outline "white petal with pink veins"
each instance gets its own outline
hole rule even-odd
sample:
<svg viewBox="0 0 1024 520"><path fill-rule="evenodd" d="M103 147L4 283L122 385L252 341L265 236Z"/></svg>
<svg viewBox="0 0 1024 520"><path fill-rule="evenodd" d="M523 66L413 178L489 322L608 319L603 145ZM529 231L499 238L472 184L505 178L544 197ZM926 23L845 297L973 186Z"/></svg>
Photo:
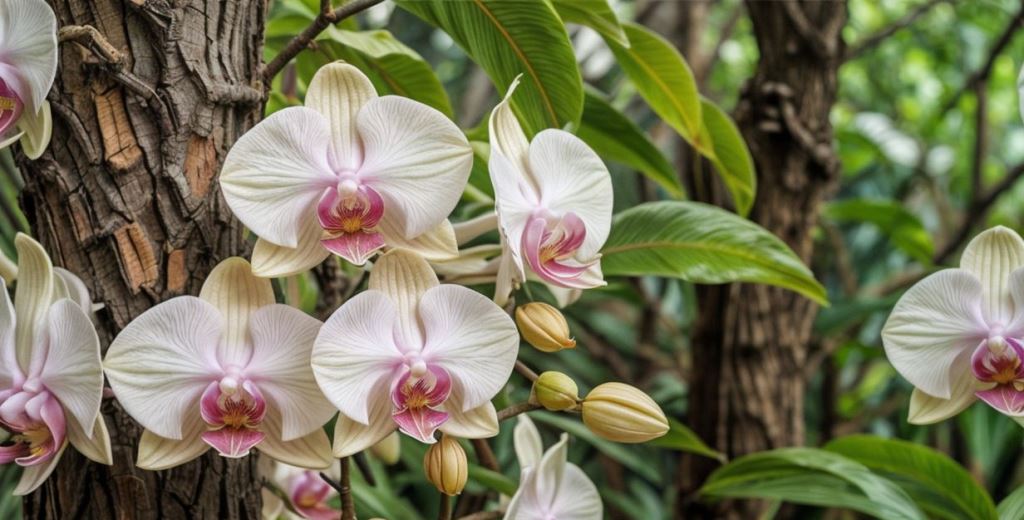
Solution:
<svg viewBox="0 0 1024 520"><path fill-rule="evenodd" d="M371 82L361 71L349 64L337 62L323 66L314 74L305 97L305 106L323 115L330 124L331 145L330 150L332 166L339 170L356 170L361 163L363 155L362 146L356 128L357 115L363 106L377 95Z"/></svg>
<svg viewBox="0 0 1024 520"><path fill-rule="evenodd" d="M233 366L239 368L246 366L253 354L252 339L250 332L250 318L257 310L275 303L275 298L271 282L267 279L258 277L252 273L249 262L239 257L231 257L220 262L209 274L203 284L199 298L216 308L223 320L224 326L223 333L217 345L217 359L220 367L227 368Z"/></svg>
<svg viewBox="0 0 1024 520"><path fill-rule="evenodd" d="M1014 231L1002 226L998 226L980 233L967 245L961 258L961 268L970 272L980 279L983 289L982 310L986 319L990 325L1007 325L1014 315L1015 307L1010 295L1009 278L1013 271L1024 266L1024 240Z"/></svg>
<svg viewBox="0 0 1024 520"><path fill-rule="evenodd" d="M93 436L93 427L100 408L103 389L103 379L99 341L90 319L80 307L70 299L62 299L51 307L48 315L49 347L39 378L45 387L54 394L88 437Z"/></svg>
<svg viewBox="0 0 1024 520"><path fill-rule="evenodd" d="M15 68L25 85L24 97L31 111L35 112L43 103L53 83L57 67L57 29L56 18L51 8L43 0L0 0L0 11L3 15L0 19L0 49L4 50L0 60Z"/></svg>

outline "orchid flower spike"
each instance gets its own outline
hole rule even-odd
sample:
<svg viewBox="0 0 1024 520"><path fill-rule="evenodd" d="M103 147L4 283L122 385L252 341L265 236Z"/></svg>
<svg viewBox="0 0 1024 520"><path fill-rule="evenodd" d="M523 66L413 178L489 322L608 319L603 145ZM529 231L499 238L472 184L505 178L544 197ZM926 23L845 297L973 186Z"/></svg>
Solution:
<svg viewBox="0 0 1024 520"><path fill-rule="evenodd" d="M243 457L254 447L274 459L298 466L317 469L327 467L331 462L329 440L321 428L335 412L319 391L309 366L310 352L321 322L293 308L275 303L271 281L253 276L249 263L238 257L222 261L209 275L198 297L180 296L153 307L131 322L112 343L103 362L107 376L120 403L146 430L141 438L137 464L144 469L159 470L187 463L212 447L225 457Z"/></svg>
<svg viewBox="0 0 1024 520"><path fill-rule="evenodd" d="M341 412L335 429L334 456L348 456L376 444L397 428L422 442L433 443L436 429L460 438L485 438L498 434L497 415L490 401L507 382L517 358L519 339L513 320L486 297L462 286L441 285L425 259L407 250L395 250L379 258L370 275L369 289L348 301L326 321L313 348L312 367L322 391Z"/></svg>
<svg viewBox="0 0 1024 520"><path fill-rule="evenodd" d="M12 435L0 443L0 463L14 462L25 468L14 495L24 495L38 488L53 471L68 443L90 459L103 464L112 464L109 435L100 411L103 387L99 340L90 318L91 306L86 293L83 301L79 289L85 288L82 282L66 271L57 272L40 244L22 233L15 240L18 256L18 278L15 301L12 307L4 281L0 277L0 427Z"/></svg>
<svg viewBox="0 0 1024 520"><path fill-rule="evenodd" d="M559 442L543 453L541 436L532 421L525 414L519 416L514 433L514 445L521 469L520 486L508 506L504 520L599 520L603 518L603 506L596 487L579 467L567 461L567 451L568 435L563 433Z"/></svg>
<svg viewBox="0 0 1024 520"><path fill-rule="evenodd" d="M330 506L329 501L337 496L337 492L320 476L320 472L305 469L278 462L274 464L269 478L287 497L291 507L286 507L284 502L273 493L263 492L264 500L263 517L267 520L276 520L282 516L287 519L337 520L341 518L341 511ZM327 472L331 478L338 479L340 475L340 466L335 462Z"/></svg>
<svg viewBox="0 0 1024 520"><path fill-rule="evenodd" d="M964 410L978 398L999 411L1020 421L1024 420L1024 276L1024 242L1015 231L999 226L981 233L968 244L961 258L960 268L943 270L926 277L908 290L897 303L881 332L886 355L898 372L916 387L911 397L909 421L915 424L928 424L946 419Z"/></svg>
<svg viewBox="0 0 1024 520"><path fill-rule="evenodd" d="M437 110L404 97L390 96L378 97L369 79L355 67L339 62L322 67L313 77L306 96L306 106L287 108L270 116L240 138L227 155L220 179L225 198L236 216L260 238L253 253L253 270L258 276L279 277L306 271L334 253L359 266L384 247L414 249L433 261L458 256L454 230L446 219L461 196L472 166L472 149L458 127Z"/></svg>
<svg viewBox="0 0 1024 520"><path fill-rule="evenodd" d="M20 140L24 153L31 159L37 159L49 144L52 128L51 112L46 97L55 79L58 58L56 16L44 0L0 0L0 150Z"/></svg>
<svg viewBox="0 0 1024 520"><path fill-rule="evenodd" d="M541 131L529 143L511 108L510 100L518 83L518 77L509 88L505 98L493 111L489 122L491 146L489 168L495 193L500 232L504 249L497 278L495 302L503 306L513 288L526 280L527 270L538 279L548 284L563 305L578 297L579 290L605 285L600 267L600 250L609 235L613 206L613 190L609 172L597 154L576 136L562 130L552 129Z"/></svg>

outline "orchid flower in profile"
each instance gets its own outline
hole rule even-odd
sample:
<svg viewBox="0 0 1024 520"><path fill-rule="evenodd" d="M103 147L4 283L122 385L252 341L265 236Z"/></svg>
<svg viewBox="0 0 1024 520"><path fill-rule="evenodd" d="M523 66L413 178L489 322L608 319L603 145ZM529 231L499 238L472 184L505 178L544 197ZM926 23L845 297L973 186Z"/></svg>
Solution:
<svg viewBox="0 0 1024 520"><path fill-rule="evenodd" d="M0 0L0 150L20 140L24 153L31 159L38 158L49 144L52 128L50 105L45 99L55 79L58 59L57 50L57 25L54 13L44 0Z"/></svg>
<svg viewBox="0 0 1024 520"><path fill-rule="evenodd" d="M211 447L226 457L243 457L254 447L276 460L303 467L324 469L331 462L329 440L321 428L335 412L319 391L309 365L310 353L321 322L291 307L275 303L271 281L253 276L249 263L238 257L222 261L206 279L199 297L181 296L152 307L129 324L113 341L104 360L105 373L121 405L146 429L139 444L138 467L155 470L177 466L200 456Z"/></svg>
<svg viewBox="0 0 1024 520"><path fill-rule="evenodd" d="M19 233L15 241L18 254L18 279L15 300L12 306L4 280L0 277L0 427L11 435L0 443L0 463L14 462L24 468L21 480L13 494L24 495L38 488L52 472L69 443L90 459L108 466L112 462L109 435L100 411L103 383L99 341L91 319L91 301L81 295L82 282L66 271L56 272L41 245L27 236Z"/></svg>
<svg viewBox="0 0 1024 520"><path fill-rule="evenodd" d="M915 386L910 405L909 422L926 425L958 414L979 398L1000 412L1024 421L1024 273L1024 241L1015 231L999 226L981 233L970 242L963 253L959 268L942 270L925 278L909 289L897 303L882 331L882 338L887 357L899 373Z"/></svg>
<svg viewBox="0 0 1024 520"><path fill-rule="evenodd" d="M562 304L574 298L568 292L604 285L599 251L609 235L613 208L613 190L609 172L597 154L580 139L565 131L554 129L543 130L529 142L510 106L510 100L518 84L518 77L509 88L505 98L493 111L489 121L491 149L489 167L495 194L499 227L504 249L497 276L495 301L503 306L513 288L527 279L527 269L538 279L549 285Z"/></svg>
<svg viewBox="0 0 1024 520"><path fill-rule="evenodd" d="M525 414L519 416L514 432L514 446L521 469L520 486L508 505L504 520L599 520L603 518L603 506L595 485L578 466L567 462L568 435L563 433L558 443L544 452L540 435L532 421Z"/></svg>
<svg viewBox="0 0 1024 520"><path fill-rule="evenodd" d="M337 492L321 477L319 472L276 462L270 471L269 478L287 497L290 504L286 505L277 495L264 491L263 495L264 499L263 516L265 520L275 520L280 517L291 519L305 518L315 520L337 520L341 518L341 511L330 506L329 501L337 496ZM327 472L333 479L338 479L340 471L339 465L335 462Z"/></svg>
<svg viewBox="0 0 1024 520"><path fill-rule="evenodd" d="M433 443L436 429L460 438L485 438L498 434L496 411L490 401L506 383L515 363L520 342L513 320L489 299L467 288L454 285L441 285L425 259L408 250L395 250L382 256L372 268L368 290L349 300L327 320L314 345L312 363L316 379L327 398L341 411L335 431L334 455L338 457L347 456L376 444L396 429L423 442Z"/></svg>
<svg viewBox="0 0 1024 520"><path fill-rule="evenodd" d="M447 218L461 196L472 166L472 150L459 128L437 110L407 98L394 96L378 97L369 79L354 66L335 62L320 69L313 78L306 95L306 106L287 108L271 115L239 139L226 158L220 179L225 198L236 216L260 238L253 253L253 268L258 276L277 277L300 273L320 263L332 253L360 266L382 248L404 247L416 250L433 261L458 256L454 232Z"/></svg>

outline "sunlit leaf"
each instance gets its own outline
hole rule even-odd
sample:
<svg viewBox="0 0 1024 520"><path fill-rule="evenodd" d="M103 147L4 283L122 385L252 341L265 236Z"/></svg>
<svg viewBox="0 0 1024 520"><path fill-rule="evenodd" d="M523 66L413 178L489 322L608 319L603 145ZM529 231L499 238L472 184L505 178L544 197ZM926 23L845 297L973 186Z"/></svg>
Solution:
<svg viewBox="0 0 1024 520"><path fill-rule="evenodd" d="M756 178L753 159L745 142L734 122L724 111L711 101L703 99L701 104L704 124L712 142L714 153L710 159L721 176L732 197L738 213L744 217L748 214L753 204L756 191Z"/></svg>
<svg viewBox="0 0 1024 520"><path fill-rule="evenodd" d="M553 4L558 13L565 22L574 23L590 27L606 38L608 38L625 47L629 47L629 41L616 15L606 0L553 0Z"/></svg>

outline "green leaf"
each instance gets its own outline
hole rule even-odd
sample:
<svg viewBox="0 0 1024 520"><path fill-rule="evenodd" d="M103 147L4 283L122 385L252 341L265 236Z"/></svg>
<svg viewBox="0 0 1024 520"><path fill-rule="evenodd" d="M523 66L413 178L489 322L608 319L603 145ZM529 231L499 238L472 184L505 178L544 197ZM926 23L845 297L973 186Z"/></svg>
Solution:
<svg viewBox="0 0 1024 520"><path fill-rule="evenodd" d="M732 197L738 214L747 216L753 204L756 191L756 178L753 160L746 143L732 119L714 103L706 99L701 100L704 125L710 137L714 151L713 156L709 158L721 176Z"/></svg>
<svg viewBox="0 0 1024 520"><path fill-rule="evenodd" d="M697 149L708 155L714 153L705 131L700 98L692 71L678 50L667 40L641 25L626 23L623 27L631 45L627 48L606 37L606 42L616 57L617 61L643 98L659 116Z"/></svg>
<svg viewBox="0 0 1024 520"><path fill-rule="evenodd" d="M581 125L576 135L607 159L624 164L639 171L661 186L672 196L676 198L682 197L684 190L677 174L662 152L655 146L638 126L604 100L601 94L592 89L587 89Z"/></svg>
<svg viewBox="0 0 1024 520"><path fill-rule="evenodd" d="M810 271L784 242L760 226L723 209L696 202L661 201L643 204L622 212L614 218L611 232L603 251L602 268L605 275L643 276L650 275L674 277L696 283L713 284L739 281L772 285L793 290L823 305L828 305L826 292Z"/></svg>
<svg viewBox="0 0 1024 520"><path fill-rule="evenodd" d="M583 25L595 30L603 36L625 47L630 47L629 40L616 15L606 0L553 0L553 4L557 12L565 22Z"/></svg>
<svg viewBox="0 0 1024 520"><path fill-rule="evenodd" d="M827 507L848 508L884 519L922 519L927 518L905 492L893 482L872 472L864 465L835 453L813 448L786 448L744 456L718 469L706 481L700 492L704 496L715 498L762 498Z"/></svg>
<svg viewBox="0 0 1024 520"><path fill-rule="evenodd" d="M557 428L591 445L600 452L622 464L653 483L658 484L662 483L662 476L658 469L647 462L644 458L637 456L636 450L640 447L630 447L599 438L580 422L560 415L539 411L530 413L531 419Z"/></svg>
<svg viewBox="0 0 1024 520"><path fill-rule="evenodd" d="M896 481L932 518L991 520L997 519L996 508L988 494L971 476L966 470L945 455L925 446L905 441L865 435L854 435L835 440L824 447L828 451L837 453L860 463L877 473Z"/></svg>
<svg viewBox="0 0 1024 520"><path fill-rule="evenodd" d="M531 136L546 128L576 127L579 123L583 107L582 82L569 37L561 20L548 0L538 0L527 6L517 0L396 0L399 6L446 32L485 70L502 94L517 76L524 75L521 84L512 100L512 105L527 134Z"/></svg>
<svg viewBox="0 0 1024 520"><path fill-rule="evenodd" d="M318 42L331 41L341 44L329 48L333 59L342 59L354 65L367 74L380 94L393 94L410 98L435 108L451 118L453 113L446 91L430 65L417 53L397 40L391 33L385 30L363 31L329 30L318 36Z"/></svg>
<svg viewBox="0 0 1024 520"><path fill-rule="evenodd" d="M931 237L919 219L894 200L848 199L829 203L825 212L826 217L838 222L866 222L875 226L888 237L892 244L920 262L930 266L934 252L934 245Z"/></svg>
<svg viewBox="0 0 1024 520"><path fill-rule="evenodd" d="M1018 520L1024 517L1024 486L1020 486L1003 500L999 504L997 508L998 516L999 520Z"/></svg>
<svg viewBox="0 0 1024 520"><path fill-rule="evenodd" d="M475 464L471 463L468 466L468 475L469 479L477 482L488 488L503 494L510 496L514 495L519 486L516 483L504 475L490 470Z"/></svg>
<svg viewBox="0 0 1024 520"><path fill-rule="evenodd" d="M680 451L693 453L716 459L724 463L726 459L725 455L713 449L703 442L697 434L681 422L673 418L669 418L670 430L666 435L648 442L649 445L659 447L667 448Z"/></svg>

